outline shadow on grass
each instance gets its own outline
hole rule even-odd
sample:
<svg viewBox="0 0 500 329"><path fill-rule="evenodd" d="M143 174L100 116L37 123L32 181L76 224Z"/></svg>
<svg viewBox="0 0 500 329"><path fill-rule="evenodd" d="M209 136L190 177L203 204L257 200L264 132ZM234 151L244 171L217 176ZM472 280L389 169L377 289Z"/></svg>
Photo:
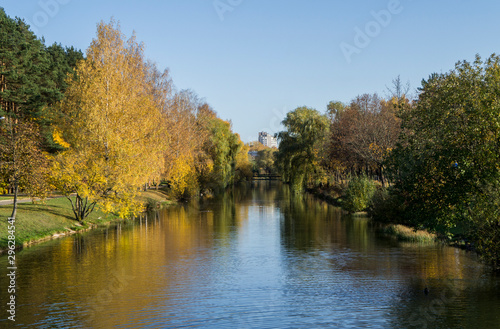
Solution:
<svg viewBox="0 0 500 329"><path fill-rule="evenodd" d="M57 205L50 205L30 204L23 204L18 206L18 210L23 210L27 212L47 213L53 215L65 218L71 220L75 220L73 216L67 214L68 210L65 207ZM58 209L60 209L63 211L58 211Z"/></svg>
<svg viewBox="0 0 500 329"><path fill-rule="evenodd" d="M0 245L1 247L6 249L8 246L8 241L9 241L7 237L3 237L1 238L0 239ZM20 246L19 245L16 240L16 246Z"/></svg>

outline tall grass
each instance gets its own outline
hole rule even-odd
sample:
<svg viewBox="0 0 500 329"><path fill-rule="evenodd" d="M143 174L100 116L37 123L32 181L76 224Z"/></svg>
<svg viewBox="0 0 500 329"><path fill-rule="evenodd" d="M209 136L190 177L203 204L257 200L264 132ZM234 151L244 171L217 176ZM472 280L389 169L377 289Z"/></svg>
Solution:
<svg viewBox="0 0 500 329"><path fill-rule="evenodd" d="M437 238L435 234L430 233L426 231L418 230L413 229L406 226L401 225L397 224L391 224L382 228L381 231L384 234L389 236L394 237L399 241L409 242L426 243L430 243L435 242Z"/></svg>

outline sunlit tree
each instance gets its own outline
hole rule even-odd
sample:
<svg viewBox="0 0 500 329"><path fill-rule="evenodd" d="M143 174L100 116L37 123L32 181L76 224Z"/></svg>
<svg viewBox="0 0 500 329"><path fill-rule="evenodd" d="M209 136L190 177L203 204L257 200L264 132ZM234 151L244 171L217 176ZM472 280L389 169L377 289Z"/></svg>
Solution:
<svg viewBox="0 0 500 329"><path fill-rule="evenodd" d="M302 191L308 179L313 177L318 174L322 176L321 158L320 154L329 125L327 118L314 109L304 107L300 107L288 113L286 117L282 122L286 129L278 134L280 145L278 155L278 165L283 175L284 180L290 182L292 189L296 192Z"/></svg>
<svg viewBox="0 0 500 329"><path fill-rule="evenodd" d="M416 106L402 113L403 128L399 143L393 154L391 167L396 185L396 189L407 207L405 213L408 220L415 225L423 226L450 234L457 225L464 231L466 227L471 227L476 244L484 249L496 263L500 264L499 236L498 206L500 198L498 191L500 180L500 58L494 54L484 63L478 56L474 63L459 62L453 71L445 74L435 74L423 82ZM476 235L477 230L484 232L480 235Z"/></svg>
<svg viewBox="0 0 500 329"><path fill-rule="evenodd" d="M116 212L123 216L136 213L141 208L133 201L138 188L150 179L163 168L164 136L159 125L163 120L162 112L154 98L153 88L149 68L144 58L142 45L136 42L134 36L127 41L113 21L109 24L99 23L96 36L87 51L87 59L78 63L76 70L77 77L70 77L65 99L60 104L61 116L58 124L63 138L69 145L68 149L54 157L54 172L53 183L71 200L76 219L82 222L97 203L107 212ZM73 193L77 194L75 201L69 195Z"/></svg>
<svg viewBox="0 0 500 329"><path fill-rule="evenodd" d="M349 106L337 110L333 118L329 143L329 165L331 169L346 172L357 175L375 173L384 185L384 162L388 155L395 145L400 131L400 121L397 116L398 100L394 98L389 101L382 100L376 95L365 94L355 98Z"/></svg>

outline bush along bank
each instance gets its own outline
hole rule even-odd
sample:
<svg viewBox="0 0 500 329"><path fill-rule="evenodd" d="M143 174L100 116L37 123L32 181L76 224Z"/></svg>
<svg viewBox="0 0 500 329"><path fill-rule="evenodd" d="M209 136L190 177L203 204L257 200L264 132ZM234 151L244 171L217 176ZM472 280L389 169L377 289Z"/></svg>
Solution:
<svg viewBox="0 0 500 329"><path fill-rule="evenodd" d="M354 176L342 185L335 185L327 187L322 187L318 186L307 189L307 191L316 197L327 202L332 205L341 208L349 214L353 214L364 213L381 226L377 229L379 233L402 242L433 243L440 240L438 236L435 232L431 232L422 227L411 226L409 223L402 221L402 210L395 197L389 193L390 189L382 187L380 182L371 179L363 175L359 176Z"/></svg>
<svg viewBox="0 0 500 329"><path fill-rule="evenodd" d="M380 226L378 230L381 234L402 242L425 243L432 243L439 242L470 251L475 251L493 270L498 271L498 260L500 256L500 248L496 242L500 239L498 219L491 220L491 216L497 216L499 198L491 198L471 206L474 211L474 216L482 215L484 220L480 222L476 220L456 220L455 208L451 208L447 213L449 221L437 221L425 216L421 212L417 212L410 202L406 201L401 192L396 186L384 187L378 182L362 176L352 178L343 188L339 187L328 189L331 191L335 190L335 197L319 187L309 189L313 194L335 206L339 206L348 213L366 212L369 217Z"/></svg>
<svg viewBox="0 0 500 329"><path fill-rule="evenodd" d="M466 212L458 207L449 207L438 214L429 213L405 198L404 194L395 185L389 188L377 190L367 211L370 217L374 220L385 225L384 229L386 233L393 233L397 236L402 235L395 229L386 227L402 225L412 228L413 232L424 231L434 235L436 240L455 247L475 252L495 271L500 271L500 245L499 202L500 198L491 197L486 201L487 194L475 203L470 203ZM402 241L408 241L404 237Z"/></svg>
<svg viewBox="0 0 500 329"><path fill-rule="evenodd" d="M360 94L348 104L336 101L329 102L325 115L307 107L300 107L288 113L282 123L286 130L277 133L280 143L276 163L284 182L289 183L294 193L301 193L303 189L328 186L333 183L342 186L341 196L336 199L349 212L365 210L377 221L392 224L402 224L413 229L422 229L436 234L441 240L475 251L496 270L500 270L500 129L500 56L494 54L485 60L476 55L474 62L459 61L450 72L432 74L422 82L415 97L408 98L409 87L405 86L399 77L393 80L390 99L382 99L376 94ZM349 178L363 174L380 182L381 187L373 188L373 184L362 178ZM330 199L328 194L321 190L323 197ZM397 232L396 227L387 232Z"/></svg>

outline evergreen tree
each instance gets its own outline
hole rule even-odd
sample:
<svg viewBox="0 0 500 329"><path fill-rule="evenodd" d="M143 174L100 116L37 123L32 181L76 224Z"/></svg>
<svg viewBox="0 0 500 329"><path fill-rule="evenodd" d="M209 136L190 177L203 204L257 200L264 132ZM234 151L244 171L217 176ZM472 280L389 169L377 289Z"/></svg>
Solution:
<svg viewBox="0 0 500 329"><path fill-rule="evenodd" d="M4 10L0 8L0 113L1 121L0 132L1 170L4 179L12 186L14 193L14 204L11 218L15 218L17 206L17 195L20 188L33 187L34 181L43 182L47 167L46 159L41 153L38 123L44 120L44 109L54 92L52 84L46 74L50 64L50 59L41 40L37 39L25 22L18 18L14 20L7 16ZM47 190L46 186L41 189Z"/></svg>

